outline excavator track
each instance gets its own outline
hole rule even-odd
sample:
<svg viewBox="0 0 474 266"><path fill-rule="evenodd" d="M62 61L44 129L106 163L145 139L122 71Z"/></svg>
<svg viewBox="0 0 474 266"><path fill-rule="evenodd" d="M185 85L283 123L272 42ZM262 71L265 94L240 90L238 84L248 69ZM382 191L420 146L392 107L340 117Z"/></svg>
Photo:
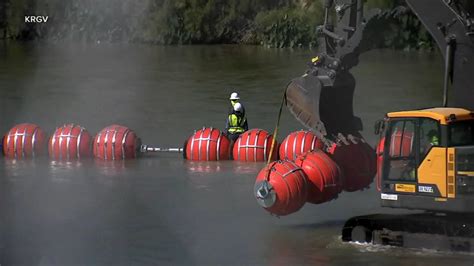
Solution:
<svg viewBox="0 0 474 266"><path fill-rule="evenodd" d="M470 252L474 252L474 214L460 214L454 213L444 214L430 213L407 214L403 215L377 214L353 217L346 222L342 230L342 240L346 242L352 241L356 242L395 246L409 248L422 248L443 251Z"/></svg>

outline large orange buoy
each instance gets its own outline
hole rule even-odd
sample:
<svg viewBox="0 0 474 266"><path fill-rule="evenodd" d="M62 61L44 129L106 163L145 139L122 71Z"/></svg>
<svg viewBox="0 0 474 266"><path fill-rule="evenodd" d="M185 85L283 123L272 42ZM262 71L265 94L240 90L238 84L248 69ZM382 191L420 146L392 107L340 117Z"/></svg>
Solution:
<svg viewBox="0 0 474 266"><path fill-rule="evenodd" d="M414 133L405 131L406 132L395 131L394 133L393 131L390 141L390 146L389 153L391 157L406 157L410 156L413 150L414 138L413 134Z"/></svg>
<svg viewBox="0 0 474 266"><path fill-rule="evenodd" d="M234 144L233 149L233 156L234 160L243 161L250 161L254 162L261 161L266 161L269 155L273 139L273 136L266 131L261 129L251 129L241 134ZM272 156L272 159L277 159L278 144L276 141Z"/></svg>
<svg viewBox="0 0 474 266"><path fill-rule="evenodd" d="M93 144L93 153L95 157L106 160L112 160L133 158L137 158L137 152L140 147L141 142L135 133L135 132L124 126L118 125L112 125L103 129L95 136Z"/></svg>
<svg viewBox="0 0 474 266"><path fill-rule="evenodd" d="M384 137L380 139L378 144L376 148L377 164L376 176L377 188L380 192L381 190L381 182L383 166L383 156L385 141L385 137Z"/></svg>
<svg viewBox="0 0 474 266"><path fill-rule="evenodd" d="M412 155L414 142L414 137L413 132L406 131L402 133L401 131L396 131L391 134L390 140L390 146L388 152L389 156L393 158L396 157L408 157ZM382 190L380 186L381 182L383 166L383 156L385 145L385 137L382 137L379 142L376 148L377 164L376 178L377 182L377 189Z"/></svg>
<svg viewBox="0 0 474 266"><path fill-rule="evenodd" d="M3 141L3 152L7 157L14 158L18 158L33 157L43 152L45 141L45 135L39 126L29 123L24 123L15 126L4 136Z"/></svg>
<svg viewBox="0 0 474 266"><path fill-rule="evenodd" d="M343 174L343 190L350 192L362 189L368 187L373 180L376 173L376 157L375 150L360 138L357 143L339 144L334 144L328 151L332 158L337 164L340 167Z"/></svg>
<svg viewBox="0 0 474 266"><path fill-rule="evenodd" d="M49 139L48 149L50 157L57 160L66 159L64 160L77 159L89 156L91 152L91 136L87 130L82 127L78 125L70 124L66 124L61 127L57 128L53 135Z"/></svg>
<svg viewBox="0 0 474 266"><path fill-rule="evenodd" d="M324 144L313 132L300 130L292 133L287 136L283 141L280 146L279 151L279 155L280 159L285 159L294 160L300 155L308 151L318 149L322 149L324 146Z"/></svg>
<svg viewBox="0 0 474 266"><path fill-rule="evenodd" d="M308 191L307 202L318 204L334 199L342 190L342 185L340 169L334 161L326 154L320 150L314 150L303 154L298 157L295 162L298 166L302 168L308 179Z"/></svg>
<svg viewBox="0 0 474 266"><path fill-rule="evenodd" d="M254 188L254 194L259 204L268 211L273 214L280 216L288 215L297 211L305 204L307 195L307 179L305 174L302 169L293 162L286 160L281 161L276 161L271 163L262 169L257 176Z"/></svg>
<svg viewBox="0 0 474 266"><path fill-rule="evenodd" d="M184 157L189 160L200 161L209 161L224 160L228 160L230 156L230 141L220 130L210 127L212 128L204 128L195 132L192 136L189 137L185 144L184 151Z"/></svg>

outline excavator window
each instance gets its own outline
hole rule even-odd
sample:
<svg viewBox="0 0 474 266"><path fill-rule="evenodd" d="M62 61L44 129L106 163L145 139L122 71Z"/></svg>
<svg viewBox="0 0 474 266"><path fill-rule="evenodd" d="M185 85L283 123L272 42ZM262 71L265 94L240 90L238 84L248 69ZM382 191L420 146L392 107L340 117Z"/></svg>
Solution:
<svg viewBox="0 0 474 266"><path fill-rule="evenodd" d="M393 180L416 181L416 168L417 166L414 146L415 138L415 128L416 120L397 120L392 122L391 125L389 134L390 138L390 142L387 161L389 161L388 173L388 179Z"/></svg>
<svg viewBox="0 0 474 266"><path fill-rule="evenodd" d="M420 164L433 146L440 146L441 142L441 134L440 127L438 122L432 119L426 118L420 118L419 122L420 128Z"/></svg>
<svg viewBox="0 0 474 266"><path fill-rule="evenodd" d="M449 146L463 146L474 145L474 122L473 120L469 120L467 121L463 121L455 122L449 125L449 131L448 129L449 139Z"/></svg>

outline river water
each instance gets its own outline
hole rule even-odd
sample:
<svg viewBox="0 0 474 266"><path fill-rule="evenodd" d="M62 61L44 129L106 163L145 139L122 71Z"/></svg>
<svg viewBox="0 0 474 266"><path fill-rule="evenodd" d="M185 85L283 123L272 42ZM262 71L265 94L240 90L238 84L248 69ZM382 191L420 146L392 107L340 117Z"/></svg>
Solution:
<svg viewBox="0 0 474 266"><path fill-rule="evenodd" d="M19 161L0 158L0 265L161 265L171 264L228 265L240 264L289 265L307 264L318 265L473 265L474 258L471 254L441 253L428 250L412 250L342 243L339 236L344 220L356 215L397 211L379 207L378 195L373 184L369 190L340 194L339 199L320 205L307 204L296 214L279 218L270 215L258 206L253 196L253 186L256 174L264 165L260 163L214 162L195 163L186 161L178 154L158 154L127 161L105 162L88 159L70 163L52 162L47 158ZM94 134L107 125L118 123L133 128L145 143L163 147L179 147L194 130L205 126L224 127L229 95L234 89L240 92L247 111L250 128L273 130L283 89L290 79L303 73L311 52L307 50L281 50L242 46L184 46L172 47L98 44L92 45L31 43L27 44L9 43L0 45L0 130L2 134L15 124L23 122L34 122L50 133L61 124L72 122L82 125ZM352 70L358 82L354 100L355 113L364 121L364 137L373 145L377 140L372 133L373 123L388 111L439 105L442 99L442 63L439 55L410 52L372 51L362 56L360 65ZM290 132L302 128L285 109L283 114L280 140Z"/></svg>

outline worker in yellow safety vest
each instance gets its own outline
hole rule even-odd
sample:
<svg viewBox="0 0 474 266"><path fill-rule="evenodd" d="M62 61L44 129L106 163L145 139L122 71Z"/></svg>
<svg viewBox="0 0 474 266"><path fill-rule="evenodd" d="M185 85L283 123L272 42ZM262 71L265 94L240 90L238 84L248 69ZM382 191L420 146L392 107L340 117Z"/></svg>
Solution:
<svg viewBox="0 0 474 266"><path fill-rule="evenodd" d="M439 135L437 131L438 130L430 130L427 135L429 139L430 143L428 144L431 146L438 146L440 145L439 140Z"/></svg>
<svg viewBox="0 0 474 266"><path fill-rule="evenodd" d="M226 133L230 140L234 142L239 136L239 135L248 130L248 127L247 120L244 113L243 112L243 108L241 104L236 102L233 106L233 111L228 116L226 126Z"/></svg>
<svg viewBox="0 0 474 266"><path fill-rule="evenodd" d="M429 142L425 148L420 152L425 155L426 155L431 148L432 147L439 146L440 144L438 131L436 130L430 130L426 136L429 141ZM411 161L407 166L408 169L409 167L409 171L404 171L406 172L402 173L402 179L405 174L405 179L412 180L412 181L416 179L416 168L414 164L414 161ZM408 173L408 178L406 174L403 173Z"/></svg>

